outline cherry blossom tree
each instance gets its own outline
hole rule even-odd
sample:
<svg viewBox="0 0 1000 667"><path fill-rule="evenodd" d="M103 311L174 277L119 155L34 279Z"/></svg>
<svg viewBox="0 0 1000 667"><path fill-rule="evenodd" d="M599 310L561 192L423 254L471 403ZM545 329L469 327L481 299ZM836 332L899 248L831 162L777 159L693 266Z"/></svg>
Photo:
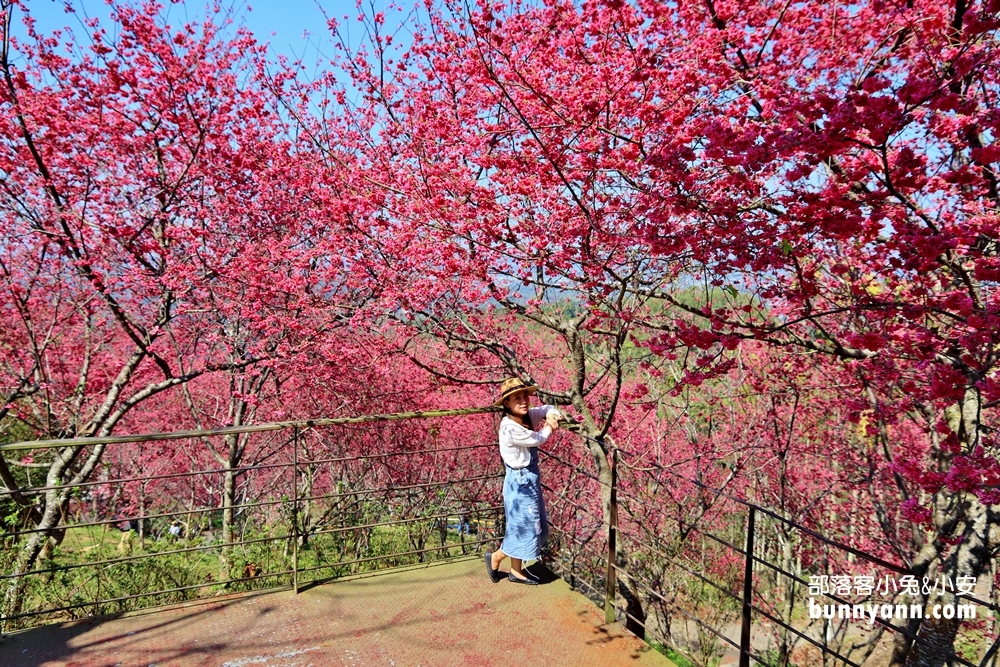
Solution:
<svg viewBox="0 0 1000 667"><path fill-rule="evenodd" d="M3 42L0 57L0 156L3 241L0 251L3 286L2 418L27 423L41 439L107 435L124 422L136 407L208 374L245 372L264 361L292 355L336 319L315 315L337 303L336 283L320 296L311 291L309 250L297 233L309 217L295 191L293 147L271 97L258 84L264 51L245 31L224 38L210 15L203 23L169 27L160 18L160 5L112 6L113 31L89 21L90 34L38 34L22 3L3 2ZM74 485L88 478L103 458L104 445L53 449L42 497L21 495L5 463L0 460L0 480L40 530L23 546L15 574L31 567L44 548L61 538L57 527ZM7 611L16 613L21 587L15 583L7 593ZM13 20L25 20L27 40L16 40L9 31ZM303 310L313 306L316 326L303 331Z"/></svg>
<svg viewBox="0 0 1000 667"><path fill-rule="evenodd" d="M643 449L669 440L673 453L733 462L715 481L821 526L839 512L868 510L858 544L900 559L919 576L978 577L987 573L1000 542L1000 468L993 420L1000 398L997 380L998 89L996 0L866 2L825 5L768 0L533 2L426 3L404 45L383 13L362 14L363 42L340 47L329 74L308 82L268 60L245 31L224 39L213 22L167 28L156 4L114 6L112 37L94 22L87 37L38 35L28 22L28 41L10 38L9 22L26 8L7 0L0 71L0 203L4 208L0 266L3 278L0 418L16 418L43 437L109 434L154 397L196 423L278 415L289 405L372 406L362 370L338 378L312 368L373 353L412 384L484 403L504 375L541 382L543 399L562 405L581 421L583 451L603 483L602 510L608 512L609 443L624 438ZM943 665L955 645L959 621L926 618L909 625L924 641L897 640L894 665ZM69 485L91 475L104 449L62 449L50 463L47 486ZM37 511L0 460L0 480L37 525L54 534L66 491L50 491ZM734 405L755 419L723 429L737 444L706 436ZM249 453L234 438L219 461L234 471ZM19 567L28 568L45 545L43 538L26 545ZM824 420L842 414L855 426L840 435ZM955 602L945 591L914 600L925 605ZM821 445L838 452L837 468L823 467ZM330 393L307 391L303 376L331 386ZM209 420L215 398L230 407Z"/></svg>
<svg viewBox="0 0 1000 667"><path fill-rule="evenodd" d="M997 3L868 2L846 6L706 1L676 5L653 2L450 3L429 10L406 53L397 52L382 15L366 17L368 44L342 60L364 98L347 126L370 165L366 188L382 208L359 225L373 252L370 271L383 277L402 320L464 351L488 353L512 371L531 376L507 333L484 332L480 323L489 307L549 329L575 365L570 389L552 388L550 397L574 405L592 435L606 435L618 402L625 344L633 341L665 359L688 354L683 382L694 385L729 369L741 340L756 339L779 348L800 349L836 361L845 406L879 444L869 453L892 467L904 514L933 528L923 545L903 557L916 574L977 577L985 573L996 548L999 468L989 418L996 406L997 128ZM893 660L895 664L942 665L958 631L958 621L914 620L910 628L926 641L915 645L901 635ZM901 454L890 440L901 420L920 428L926 455ZM602 385L612 399L603 410L596 407ZM919 603L955 602L946 594Z"/></svg>
<svg viewBox="0 0 1000 667"><path fill-rule="evenodd" d="M986 573L996 548L999 469L989 420L996 403L996 178L995 169L997 4L993 3L865 3L845 12L784 4L707 3L683 8L672 18L700 27L687 53L713 84L711 90L687 91L692 106L675 120L680 131L651 151L654 182L672 184L660 192L651 191L647 239L671 252L678 232L684 235L708 282L724 289L699 311L671 301L701 319L714 347L745 336L838 359L851 390L843 400L879 444L876 454L893 467L904 514L933 530L916 553L902 555L917 576L978 577ZM923 645L898 636L894 664L944 664L960 622L926 619L909 621ZM893 425L906 421L923 431L924 446L903 452L893 445ZM955 603L953 594L930 594L915 603ZM753 295L754 304L739 304L727 291ZM646 70L652 81L675 79L661 70ZM662 341L669 346L681 332L670 332Z"/></svg>
<svg viewBox="0 0 1000 667"><path fill-rule="evenodd" d="M429 11L426 22L414 26L413 42L405 51L397 50L383 14L361 17L368 40L355 50L342 38L343 56L336 63L350 74L359 99L353 105L335 80L319 81L315 92L342 103L343 114L323 119L307 131L331 154L346 146L353 150L358 168L347 187L375 205L351 220L359 273L377 277L381 293L357 316L385 321L393 339L420 366L449 383L494 386L512 374L542 385L541 397L578 416L588 439L584 441L602 478L609 479L607 438L628 372L640 360L632 337L635 320L656 320L663 312L663 301L646 293L648 286L680 271L684 256L658 257L642 242L635 209L636 191L629 182L640 166L634 154L623 158L615 131L625 132L633 118L628 109L613 109L584 131L552 120L549 104L534 77L551 75L553 69L537 69L526 81L521 58L530 52L540 60L563 49L559 27L540 22L535 13L511 10L507 29L520 38L502 43L491 35L493 17L486 9L469 16L459 4ZM609 61L609 69L629 58L604 43L592 57ZM585 86L572 93L577 106L597 105L601 95ZM568 86L578 75L567 71L557 85Z"/></svg>

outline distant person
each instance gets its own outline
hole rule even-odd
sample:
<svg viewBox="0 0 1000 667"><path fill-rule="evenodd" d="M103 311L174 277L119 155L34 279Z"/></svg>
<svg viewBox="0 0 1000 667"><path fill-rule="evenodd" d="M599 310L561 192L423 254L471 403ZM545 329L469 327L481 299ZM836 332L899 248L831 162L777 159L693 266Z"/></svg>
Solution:
<svg viewBox="0 0 1000 667"><path fill-rule="evenodd" d="M535 585L541 583L523 568L524 561L539 559L548 534L548 526L538 467L538 448L559 428L558 421L560 414L552 405L530 408L530 397L536 393L538 386L528 385L518 378L510 378L501 383L499 399L493 405L503 408L504 415L501 421L498 435L500 452L506 471L503 488L503 496L506 521L506 531L500 550L485 553L485 562L490 579L495 583L502 577L498 569L504 558L510 557L511 563L508 579L516 583ZM536 431L536 424L542 427Z"/></svg>
<svg viewBox="0 0 1000 667"><path fill-rule="evenodd" d="M174 520L171 524L168 531L174 540L180 539L181 533L182 532L181 525L178 521Z"/></svg>

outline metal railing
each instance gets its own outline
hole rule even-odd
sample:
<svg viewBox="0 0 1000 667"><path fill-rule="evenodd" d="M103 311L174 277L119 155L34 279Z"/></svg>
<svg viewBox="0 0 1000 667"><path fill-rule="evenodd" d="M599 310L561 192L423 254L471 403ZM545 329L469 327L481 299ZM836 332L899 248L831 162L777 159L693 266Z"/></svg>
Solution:
<svg viewBox="0 0 1000 667"><path fill-rule="evenodd" d="M408 448L389 432L375 433L368 442L354 427L389 422L464 417L495 412L495 407L287 422L198 431L0 445L0 453L115 446L109 458L119 477L0 491L0 501L14 494L51 499L71 491L58 527L18 526L0 535L0 594L7 600L0 621L7 628L171 603L223 592L286 586L296 591L310 584L374 568L388 567L479 550L504 534L496 443ZM565 579L604 606L607 621L619 620L647 640L711 655L724 645L739 653L739 665L773 664L762 639L783 632L791 646L804 643L826 659L857 666L863 663L852 656L860 641L880 642L883 630L924 645L921 634L876 617L868 629L842 624L832 634L826 618L802 627L802 603L794 594L812 585L804 578L824 568L862 562L887 573L910 575L908 569L831 539L805 525L609 443L588 437L577 429L574 435L608 452L603 480L582 448L568 438L542 452L547 459L543 474L554 544L548 561ZM165 443L191 460L191 469L148 475L129 468L129 446L140 464L143 450ZM770 546L779 532L815 558L807 567L776 559ZM39 537L62 542L30 570L17 567L27 541ZM242 454L224 465L200 468L195 464L228 456L216 443L227 437L241 438ZM816 596L850 607L859 601L823 590ZM978 667L969 659L953 652L941 655L947 663ZM960 596L978 608L1000 611L996 606L967 594ZM110 547L105 534L117 526L123 535L117 547ZM13 587L21 587L17 606L10 608ZM228 514L228 539L217 536ZM437 440L441 427L426 432L426 440ZM677 637L694 629L697 642ZM984 666L997 649L996 643L981 661Z"/></svg>
<svg viewBox="0 0 1000 667"><path fill-rule="evenodd" d="M6 629L177 602L220 593L286 586L297 592L302 586L354 573L477 552L502 533L502 505L495 443L411 449L388 432L379 432L366 441L357 426L384 428L380 423L426 419L435 420L493 413L494 407L273 423L192 431L18 443L0 446L0 454L29 453L40 459L48 451L106 446L104 476L74 483L28 485L18 489L0 489L0 501L14 496L50 502L65 498L57 526L41 527L27 521L0 534L0 623ZM189 469L149 475L143 452L151 447L168 447L170 452L191 458ZM43 552L30 569L22 565L30 541L39 541ZM431 420L426 440L435 440L441 424ZM46 507L38 504L35 520Z"/></svg>
<svg viewBox="0 0 1000 667"><path fill-rule="evenodd" d="M809 591L809 597L822 599L816 608L855 611L856 604L877 606L889 604L899 591L874 592L862 599L832 590L809 590L817 585L804 579L832 565L850 571L873 571L898 577L915 576L909 569L827 537L772 510L726 492L602 440L592 439L575 429L575 435L608 453L604 480L578 451L543 450L548 463L543 472L550 501L550 524L559 542L552 563L561 575L604 606L608 623L617 619L645 639L673 647L685 643L652 624L651 617L677 616L716 642L738 652L740 667L752 664L776 665L779 657L760 650L768 638L786 632L786 648L808 645L823 664L842 664L860 667L868 658L882 664L877 650L890 650L894 634L941 658L945 664L984 667L998 650L1000 639L987 648L981 644L975 650L985 652L980 663L935 645L918 632L875 613L859 623L854 616L837 625L824 616L810 618L805 599L795 599L795 591ZM661 516L672 510L664 502L665 477L682 500L676 507L695 508L689 521L681 517L644 532L645 513L652 505ZM796 561L807 551L820 556L808 569L776 561L766 543L778 532L797 543ZM984 618L983 610L1000 612L998 606L967 593L955 593L955 599L976 608L976 618ZM698 609L698 596L712 608L729 610L709 621L713 614ZM623 460L636 463L623 466L633 476L622 486ZM683 536L673 539L661 533L665 526ZM693 595L677 595L677 589L696 588ZM593 518L602 516L602 508L608 520L597 527ZM581 514L587 527L581 540ZM702 639L694 643L703 647L712 642ZM974 621L964 625L975 634ZM851 654L860 651L864 657L856 660ZM657 569L663 576L649 576ZM665 581L669 570L676 575ZM567 460L572 452L579 460Z"/></svg>

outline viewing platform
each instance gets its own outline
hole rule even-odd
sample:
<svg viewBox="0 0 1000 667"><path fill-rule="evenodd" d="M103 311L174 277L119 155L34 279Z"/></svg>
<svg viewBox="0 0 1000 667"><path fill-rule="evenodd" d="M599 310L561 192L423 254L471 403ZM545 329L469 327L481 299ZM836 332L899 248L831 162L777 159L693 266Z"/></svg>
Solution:
<svg viewBox="0 0 1000 667"><path fill-rule="evenodd" d="M887 664L900 634L963 667L980 664L883 617L832 626L810 612L815 604L893 608L889 586L915 575L906 567L840 542L773 510L691 478L643 454L614 446L597 457L585 455L577 432L542 452L549 532L547 563L565 579L549 574L541 587L488 580L482 550L496 548L506 531L495 442L462 442L466 432L488 432L488 425L449 427L452 418L485 418L491 407L240 425L207 430L0 444L3 453L108 446L120 469L92 481L54 485L40 478L6 494L64 494L58 523L8 529L0 553L5 562L0 661L1 667L177 667L496 665L505 667L705 664L723 667L776 664L786 655L797 665L841 664L874 667ZM998 610L985 589L961 594L974 613L959 617L977 653L994 655L974 624ZM254 457L223 465L205 454L205 439L237 436ZM164 441L174 451L192 455L170 471L128 467ZM431 440L417 447L399 447L388 423L434 419L425 429ZM862 581L885 581L885 591L845 596L822 581ZM796 553L822 555L808 569L778 547L794 537ZM362 422L372 431L365 447L356 446ZM46 534L45 550L30 551Z"/></svg>
<svg viewBox="0 0 1000 667"><path fill-rule="evenodd" d="M370 574L305 588L297 595L285 590L227 596L159 609L47 626L8 635L0 643L0 665L7 667L148 667L197 666L228 667L385 666L389 667L518 666L668 667L674 664L617 624L605 625L603 614L596 606L562 580L549 575L542 586L524 586L504 580L494 584L487 579L481 555Z"/></svg>

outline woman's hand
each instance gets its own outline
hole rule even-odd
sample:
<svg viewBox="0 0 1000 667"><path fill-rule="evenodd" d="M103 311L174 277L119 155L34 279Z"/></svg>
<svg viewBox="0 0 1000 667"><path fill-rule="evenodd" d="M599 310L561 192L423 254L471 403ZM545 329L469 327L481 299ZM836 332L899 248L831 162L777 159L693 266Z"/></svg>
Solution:
<svg viewBox="0 0 1000 667"><path fill-rule="evenodd" d="M558 430L559 426L559 413L556 411L550 411L546 413L545 421L547 425L554 431Z"/></svg>

